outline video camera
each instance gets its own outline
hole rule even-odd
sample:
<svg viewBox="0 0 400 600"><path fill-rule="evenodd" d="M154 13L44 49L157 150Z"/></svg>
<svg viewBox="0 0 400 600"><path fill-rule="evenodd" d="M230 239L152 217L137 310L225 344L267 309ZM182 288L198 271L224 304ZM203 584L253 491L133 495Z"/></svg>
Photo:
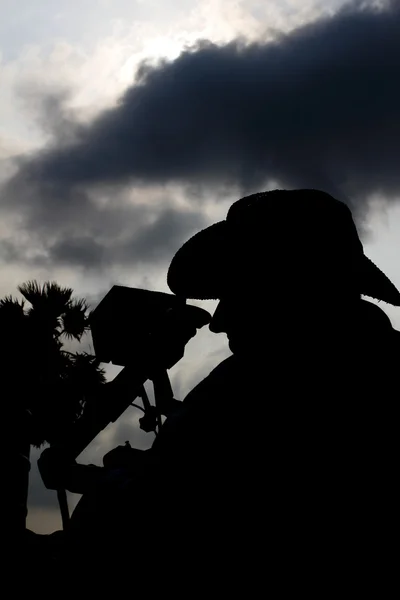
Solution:
<svg viewBox="0 0 400 600"><path fill-rule="evenodd" d="M174 398L167 370L182 358L186 342L196 334L196 330L209 322L211 317L208 312L198 307L186 304L185 299L166 293L122 286L114 286L91 314L90 324L96 358L101 362L123 366L122 371L110 382L102 386L97 397L87 402L82 416L57 445L44 450L38 461L38 466L45 486L49 489L56 489L64 528L69 524L69 513L66 493L67 481L80 493L84 493L91 481L93 468L75 464L76 458L109 423L115 422L137 397L141 397L145 413L141 425L145 431L151 431L161 427L161 415L167 415L173 406L179 403ZM156 405L152 407L145 391L144 384L148 379L153 382Z"/></svg>
<svg viewBox="0 0 400 600"><path fill-rule="evenodd" d="M68 457L75 459L98 434L110 423L116 421L136 397L140 396L149 409L149 403L143 385L148 380L153 381L158 415L167 414L167 407L174 401L167 370L183 356L184 347L188 340L195 335L197 329L202 327L210 321L211 317L207 311L196 306L186 304L186 300L168 293L121 286L113 286L90 316L90 324L96 358L101 362L125 367L112 381L104 385L104 390L87 409L74 427L64 439L61 445L68 451Z"/></svg>

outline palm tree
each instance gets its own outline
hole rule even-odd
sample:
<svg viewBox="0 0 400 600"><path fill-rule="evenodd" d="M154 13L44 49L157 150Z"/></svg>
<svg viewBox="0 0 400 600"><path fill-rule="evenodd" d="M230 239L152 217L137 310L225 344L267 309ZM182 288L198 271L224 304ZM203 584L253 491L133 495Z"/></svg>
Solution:
<svg viewBox="0 0 400 600"><path fill-rule="evenodd" d="M85 300L72 298L73 290L67 287L62 287L55 282L46 282L42 285L35 281L29 281L17 287L25 300L19 300L9 296L0 300L0 329L2 336L0 358L3 369L3 389L8 392L2 406L8 423L14 427L14 446L11 450L12 471L18 480L15 485L10 485L19 499L13 498L14 507L19 504L17 520L25 529L26 502L29 468L29 454L31 445L38 447L45 443L55 443L71 425L79 419L87 402L105 382L104 373L95 357L85 352L72 352L66 349L65 342L69 339L79 343L88 328L88 306Z"/></svg>

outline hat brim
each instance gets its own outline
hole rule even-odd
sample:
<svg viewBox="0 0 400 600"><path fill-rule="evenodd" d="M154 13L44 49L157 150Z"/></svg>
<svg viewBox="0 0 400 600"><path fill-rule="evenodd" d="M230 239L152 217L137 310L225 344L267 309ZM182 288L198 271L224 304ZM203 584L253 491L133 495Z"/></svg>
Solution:
<svg viewBox="0 0 400 600"><path fill-rule="evenodd" d="M167 283L173 293L186 298L203 300L220 298L220 284L225 262L227 258L227 234L225 221L220 221L199 232L189 239L177 252L173 258L167 274Z"/></svg>
<svg viewBox="0 0 400 600"><path fill-rule="evenodd" d="M188 240L176 253L170 265L167 277L167 283L174 294L190 299L207 300L221 298L223 275L229 262L229 250L230 244L226 221L220 221L201 231ZM359 293L396 306L400 306L400 293L390 279L363 253L357 267L357 279L359 283Z"/></svg>

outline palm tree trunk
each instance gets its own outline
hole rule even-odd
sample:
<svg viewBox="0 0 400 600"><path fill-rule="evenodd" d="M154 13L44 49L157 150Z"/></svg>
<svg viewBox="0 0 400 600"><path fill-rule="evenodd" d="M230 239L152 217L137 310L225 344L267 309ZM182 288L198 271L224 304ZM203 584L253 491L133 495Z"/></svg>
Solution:
<svg viewBox="0 0 400 600"><path fill-rule="evenodd" d="M57 489L57 496L59 504L61 514L63 530L67 530L69 523L69 512L67 496L65 489Z"/></svg>
<svg viewBox="0 0 400 600"><path fill-rule="evenodd" d="M30 432L32 415L28 409L22 409L20 417L15 424L17 429L11 442L10 455L10 475L8 495L9 501L9 509L6 517L9 521L10 529L17 535L22 535L26 528L27 505L29 482L29 473L31 465L30 460Z"/></svg>

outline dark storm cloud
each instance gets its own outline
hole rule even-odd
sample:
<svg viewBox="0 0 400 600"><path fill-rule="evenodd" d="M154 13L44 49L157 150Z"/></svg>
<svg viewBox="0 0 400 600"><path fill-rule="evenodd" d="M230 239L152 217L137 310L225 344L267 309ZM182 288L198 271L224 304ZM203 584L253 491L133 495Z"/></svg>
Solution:
<svg viewBox="0 0 400 600"><path fill-rule="evenodd" d="M200 228L204 223L203 219L197 212L181 212L171 209L165 209L152 224L144 225L130 238L120 241L109 242L107 248L88 236L65 239L59 241L49 248L49 254L57 262L76 265L83 264L89 267L93 267L99 264L108 264L116 262L120 264L135 262L140 263L159 262L166 254L170 255L179 248L177 240L182 239L188 231Z"/></svg>
<svg viewBox="0 0 400 600"><path fill-rule="evenodd" d="M379 10L355 3L335 15L280 36L274 42L250 44L236 41L221 47L204 41L174 60L154 67L142 66L135 84L127 90L116 107L104 112L91 124L74 128L73 141L67 143L57 128L52 146L21 164L19 172L7 186L5 198L9 208L23 209L30 228L60 228L65 233L53 243L51 259L96 262L104 254L90 240L107 248L107 242L97 240L90 225L85 233L79 224L75 241L65 231L65 221L92 220L98 213L87 192L95 186L118 186L172 182L194 185L231 185L247 192L257 190L271 178L288 187L302 186L319 187L350 199L361 208L367 195L378 191L394 199L400 190L399 150L400 126L400 2L396 1ZM150 243L161 244L169 223L176 223L178 213L160 218L160 231L143 228L142 233L134 236L132 244L118 245L120 256L131 251L151 256ZM102 232L106 232L109 224L104 220Z"/></svg>

